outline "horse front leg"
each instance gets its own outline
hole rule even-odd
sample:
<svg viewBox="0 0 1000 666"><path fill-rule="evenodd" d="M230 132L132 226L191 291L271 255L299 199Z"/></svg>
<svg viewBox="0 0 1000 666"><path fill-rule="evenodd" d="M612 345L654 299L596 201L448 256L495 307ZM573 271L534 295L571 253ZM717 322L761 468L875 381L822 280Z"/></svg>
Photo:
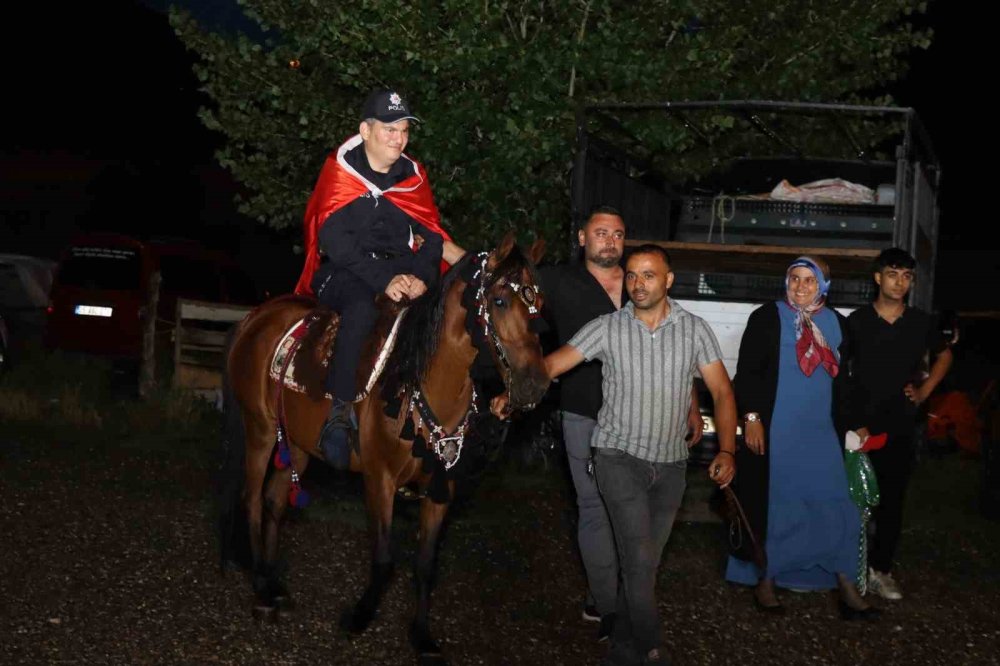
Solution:
<svg viewBox="0 0 1000 666"><path fill-rule="evenodd" d="M364 473L365 486L366 504L369 516L372 544L372 559L369 583L363 595L352 610L345 612L341 619L341 627L353 633L361 633L368 627L374 617L393 572L393 565L391 551L391 531L395 486L393 479L387 473L371 474Z"/></svg>
<svg viewBox="0 0 1000 666"><path fill-rule="evenodd" d="M448 504L436 503L426 497L421 500L419 524L418 550L415 568L415 575L417 598L417 612L410 629L410 641L418 655L419 664L445 664L439 644L432 637L429 626L430 595L433 588L438 540L446 513L448 509Z"/></svg>

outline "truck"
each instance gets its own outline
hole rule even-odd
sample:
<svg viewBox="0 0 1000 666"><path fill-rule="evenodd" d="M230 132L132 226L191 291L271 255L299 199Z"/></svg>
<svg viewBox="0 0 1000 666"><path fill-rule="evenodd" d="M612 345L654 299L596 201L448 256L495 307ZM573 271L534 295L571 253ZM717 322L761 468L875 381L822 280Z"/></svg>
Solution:
<svg viewBox="0 0 1000 666"><path fill-rule="evenodd" d="M833 278L828 303L844 314L875 299L872 263L882 249L895 246L908 250L917 260L919 276L909 295L909 304L933 312L933 287L937 250L941 169L926 129L913 108L748 100L744 101L690 101L641 104L589 104L577 111L576 149L571 186L571 257L577 253L576 232L594 205L612 205L622 212L627 226L626 249L650 242L668 249L675 278L670 295L686 309L706 319L718 338L729 375L734 377L740 342L749 314L762 303L782 297L784 268L798 255L819 255L830 263ZM692 454L694 461L710 461L716 447L709 395L701 390L706 438ZM832 201L809 193L825 190L802 185L827 185L840 194Z"/></svg>

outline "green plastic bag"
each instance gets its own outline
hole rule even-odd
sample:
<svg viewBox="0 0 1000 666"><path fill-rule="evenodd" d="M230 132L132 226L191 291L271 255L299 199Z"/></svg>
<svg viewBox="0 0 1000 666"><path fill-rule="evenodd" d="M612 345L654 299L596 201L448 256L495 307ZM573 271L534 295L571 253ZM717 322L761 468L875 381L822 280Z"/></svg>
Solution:
<svg viewBox="0 0 1000 666"><path fill-rule="evenodd" d="M871 514L871 508L878 505L880 499L878 486L874 469L866 452L847 450L845 454L845 462L850 496L853 502L858 506L861 516L861 526L858 543L859 555L859 562L856 583L861 594L865 594L868 586L867 543L867 527Z"/></svg>
<svg viewBox="0 0 1000 666"><path fill-rule="evenodd" d="M879 505L879 491L875 473L867 453L856 451L846 451L845 462L850 496L857 506L863 509Z"/></svg>

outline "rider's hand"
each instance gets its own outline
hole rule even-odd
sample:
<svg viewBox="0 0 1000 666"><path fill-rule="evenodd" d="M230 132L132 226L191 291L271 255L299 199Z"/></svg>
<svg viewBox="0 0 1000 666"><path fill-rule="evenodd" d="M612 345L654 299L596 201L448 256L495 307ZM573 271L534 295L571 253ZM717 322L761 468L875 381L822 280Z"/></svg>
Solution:
<svg viewBox="0 0 1000 666"><path fill-rule="evenodd" d="M393 301L398 302L405 296L409 296L410 286L414 278L410 275L403 274L394 276L383 292Z"/></svg>
<svg viewBox="0 0 1000 666"><path fill-rule="evenodd" d="M409 285L407 290L407 294L411 300L418 298L426 292L427 288L426 284L420 279L411 275L407 275L410 279Z"/></svg>

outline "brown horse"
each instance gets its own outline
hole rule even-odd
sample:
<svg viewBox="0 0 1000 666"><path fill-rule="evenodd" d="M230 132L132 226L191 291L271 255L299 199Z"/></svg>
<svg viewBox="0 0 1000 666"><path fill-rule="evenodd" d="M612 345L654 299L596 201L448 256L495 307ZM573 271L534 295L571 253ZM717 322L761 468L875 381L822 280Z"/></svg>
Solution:
<svg viewBox="0 0 1000 666"><path fill-rule="evenodd" d="M542 307L533 269L545 248L538 240L526 256L509 235L492 253L468 254L444 275L438 286L410 305L382 377L354 407L358 423L358 447L351 453L351 470L362 473L373 548L370 581L360 601L342 617L341 627L361 633L372 620L391 573L390 532L396 491L416 487L421 497L416 571L417 609L409 638L423 661L441 661L440 650L429 631L429 600L436 544L454 487L449 468L458 462L475 395L470 369L478 353L488 354L503 379L513 409L531 409L549 387L538 336L532 321ZM226 373L227 457L223 467L222 564L235 560L240 540L249 541L249 555L242 563L251 566L256 616L265 616L288 604L289 594L277 571L279 527L290 493L311 457L322 458L317 443L330 403L321 390L299 392L279 387L271 375L272 360L281 339L293 324L315 311L314 299L294 296L274 299L256 309L236 327L230 339ZM277 439L290 454L290 467L272 464Z"/></svg>

